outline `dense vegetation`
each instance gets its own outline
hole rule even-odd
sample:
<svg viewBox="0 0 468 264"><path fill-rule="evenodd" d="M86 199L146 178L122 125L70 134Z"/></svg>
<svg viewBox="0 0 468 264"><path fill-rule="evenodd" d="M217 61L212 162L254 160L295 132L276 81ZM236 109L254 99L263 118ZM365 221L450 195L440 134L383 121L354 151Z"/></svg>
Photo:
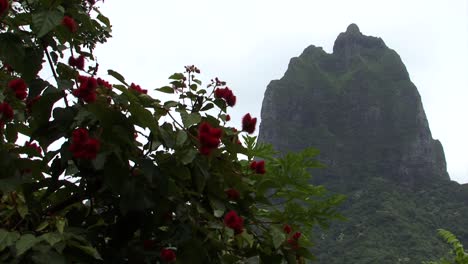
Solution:
<svg viewBox="0 0 468 264"><path fill-rule="evenodd" d="M93 49L111 37L111 23L99 10L94 0L34 0L14 1L0 0L0 84L2 88L0 97L0 263L285 263L302 263L311 258L309 237L314 227L328 225L331 219L338 217L336 206L343 200L343 196L330 196L322 186L314 186L309 183L310 174L307 169L320 166L314 158L317 152L313 149L275 159L271 147L256 143L255 137L248 136L256 129L257 119L246 114L239 129L229 126L229 108L235 106L237 98L225 82L215 78L204 87L199 79L200 70L194 66L186 66L184 72L170 76L169 85L155 90L172 95L172 100L163 102L151 96L152 92L112 70L105 75L94 60ZM45 79L38 74L45 66L52 72L53 80Z"/></svg>

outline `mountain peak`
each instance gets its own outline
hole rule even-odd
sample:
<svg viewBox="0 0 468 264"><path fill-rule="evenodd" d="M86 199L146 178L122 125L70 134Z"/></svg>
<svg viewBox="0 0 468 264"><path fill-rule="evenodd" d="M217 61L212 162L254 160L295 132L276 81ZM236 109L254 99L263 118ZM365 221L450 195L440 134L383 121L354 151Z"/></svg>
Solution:
<svg viewBox="0 0 468 264"><path fill-rule="evenodd" d="M333 48L333 52L345 58L348 58L353 55L360 54L363 50L387 48L384 42L381 38L363 35L359 28L356 24L352 23L347 27L346 32L340 33L335 42Z"/></svg>
<svg viewBox="0 0 468 264"><path fill-rule="evenodd" d="M360 31L359 26L358 28L357 24L353 23L351 24L347 27L346 33L351 34L358 34L362 35L362 33Z"/></svg>

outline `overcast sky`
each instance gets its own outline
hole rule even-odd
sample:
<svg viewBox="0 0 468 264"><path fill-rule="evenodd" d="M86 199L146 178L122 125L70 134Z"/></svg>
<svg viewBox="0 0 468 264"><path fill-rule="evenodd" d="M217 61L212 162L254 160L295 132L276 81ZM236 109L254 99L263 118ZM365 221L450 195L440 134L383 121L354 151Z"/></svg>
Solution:
<svg viewBox="0 0 468 264"><path fill-rule="evenodd" d="M291 57L299 56L306 47L313 44L331 53L334 41L339 33L345 31L349 23L356 23L363 34L381 37L388 46L399 53L420 93L434 138L441 140L445 150L449 173L452 179L464 183L468 182L468 7L467 0L421 0L361 1L341 0L305 1L245 0L228 1L222 0L208 0L134 1L110 0L104 3L101 10L110 18L113 25L113 38L96 51L102 74L110 68L122 73L128 81L138 83L145 89L153 89L167 84L167 77L174 72L182 72L184 65L194 64L200 68L205 81L217 76L226 81L237 96L238 103L231 111L234 125L239 126L241 117L248 112L259 118L264 91L270 80L282 78Z"/></svg>

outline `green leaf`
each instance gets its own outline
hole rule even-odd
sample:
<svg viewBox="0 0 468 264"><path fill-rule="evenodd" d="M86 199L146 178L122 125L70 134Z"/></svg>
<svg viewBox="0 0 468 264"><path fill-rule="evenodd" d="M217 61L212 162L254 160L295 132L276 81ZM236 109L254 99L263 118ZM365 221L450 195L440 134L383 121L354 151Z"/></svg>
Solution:
<svg viewBox="0 0 468 264"><path fill-rule="evenodd" d="M12 143L16 142L17 138L18 138L18 134L16 128L13 124L8 124L6 127L5 132L5 136L7 140L7 141Z"/></svg>
<svg viewBox="0 0 468 264"><path fill-rule="evenodd" d="M270 232L275 249L278 249L285 240L286 238L285 234L282 231L275 227L271 227L271 232Z"/></svg>
<svg viewBox="0 0 468 264"><path fill-rule="evenodd" d="M172 75L168 78L170 79L175 80L182 80L184 78L184 74L180 73L176 73Z"/></svg>
<svg viewBox="0 0 468 264"><path fill-rule="evenodd" d="M46 233L40 236L39 238L47 242L50 246L54 246L57 243L63 240L63 235L60 234L56 232L51 232L53 233Z"/></svg>
<svg viewBox="0 0 468 264"><path fill-rule="evenodd" d="M182 146L184 144L188 137L186 132L182 130L179 130L176 135L176 146Z"/></svg>
<svg viewBox="0 0 468 264"><path fill-rule="evenodd" d="M20 256L21 255L30 249L36 244L41 241L41 240L35 237L35 236L31 234L22 235L16 243L16 251L17 256Z"/></svg>
<svg viewBox="0 0 468 264"><path fill-rule="evenodd" d="M144 108L140 105L137 103L133 103L129 105L129 110L133 119L135 120L136 124L140 126L145 128L145 127L149 128L152 133L154 134L158 134L158 129L157 122L150 111Z"/></svg>
<svg viewBox="0 0 468 264"><path fill-rule="evenodd" d="M23 67L23 63L25 56L26 52L22 44L23 43L21 38L15 34L11 33L2 33L0 36L0 58L4 64L5 63L10 64L14 69Z"/></svg>
<svg viewBox="0 0 468 264"><path fill-rule="evenodd" d="M214 105L213 103L208 103L199 110L201 111L206 111L211 109L215 106Z"/></svg>
<svg viewBox="0 0 468 264"><path fill-rule="evenodd" d="M20 235L18 232L8 232L8 231L4 229L0 229L0 252L4 250L5 248L10 246L14 244L19 239Z"/></svg>
<svg viewBox="0 0 468 264"><path fill-rule="evenodd" d="M160 88L154 89L156 90L164 93L168 93L170 94L174 93L174 89L172 87L168 86L165 86Z"/></svg>
<svg viewBox="0 0 468 264"><path fill-rule="evenodd" d="M100 13L99 13L97 17L97 19L103 23L108 27L110 27L111 26L110 21L108 18Z"/></svg>
<svg viewBox="0 0 468 264"><path fill-rule="evenodd" d="M90 246L76 245L73 246L79 249L85 253L95 258L95 259L102 260L101 256L100 255L96 249Z"/></svg>
<svg viewBox="0 0 468 264"><path fill-rule="evenodd" d="M192 162L195 158L198 152L197 150L193 149L190 149L183 151L181 155L180 160L182 163L182 164L186 165Z"/></svg>
<svg viewBox="0 0 468 264"><path fill-rule="evenodd" d="M63 218L58 218L56 221L56 227L59 232L60 233L62 234L64 230L64 228L67 222L67 219Z"/></svg>
<svg viewBox="0 0 468 264"><path fill-rule="evenodd" d="M119 81L124 84L128 86L129 85L125 82L125 78L119 73L113 70L109 69L108 72L108 74L112 76Z"/></svg>
<svg viewBox="0 0 468 264"><path fill-rule="evenodd" d="M37 232L41 231L47 227L49 226L49 222L48 221L44 221L42 222L41 222L35 230Z"/></svg>
<svg viewBox="0 0 468 264"><path fill-rule="evenodd" d="M32 22L33 30L37 35L38 39L44 36L60 24L63 18L63 13L58 10L47 10L49 11L45 11L37 13L33 13L32 18Z"/></svg>
<svg viewBox="0 0 468 264"><path fill-rule="evenodd" d="M181 112L180 114L185 128L188 128L193 125L201 122L201 115L198 113L191 113L189 114L185 112Z"/></svg>

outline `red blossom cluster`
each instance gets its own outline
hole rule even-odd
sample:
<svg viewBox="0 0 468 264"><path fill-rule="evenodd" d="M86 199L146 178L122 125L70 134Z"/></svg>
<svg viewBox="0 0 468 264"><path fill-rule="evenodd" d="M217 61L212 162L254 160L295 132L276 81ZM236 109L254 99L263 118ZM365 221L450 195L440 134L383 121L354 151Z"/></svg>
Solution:
<svg viewBox="0 0 468 264"><path fill-rule="evenodd" d="M130 89L137 91L139 93L147 94L147 90L145 89L143 89L139 86L141 85L137 85L133 83L131 83Z"/></svg>
<svg viewBox="0 0 468 264"><path fill-rule="evenodd" d="M231 119L230 115L226 115L226 122L231 120Z"/></svg>
<svg viewBox="0 0 468 264"><path fill-rule="evenodd" d="M24 80L20 78L16 79L11 80L8 84L8 87L14 91L15 95L18 99L23 100L27 97L27 86Z"/></svg>
<svg viewBox="0 0 468 264"><path fill-rule="evenodd" d="M100 86L104 87L108 89L112 89L112 85L108 82L100 78L97 78L97 84Z"/></svg>
<svg viewBox="0 0 468 264"><path fill-rule="evenodd" d="M283 231L287 234L291 233L292 229L290 225L286 224L283 226Z"/></svg>
<svg viewBox="0 0 468 264"><path fill-rule="evenodd" d="M254 133L256 125L257 119L258 118L252 118L250 114L248 113L243 117L242 122L242 130L250 134Z"/></svg>
<svg viewBox="0 0 468 264"><path fill-rule="evenodd" d="M62 20L62 25L66 27L71 33L75 33L78 29L78 26L76 22L72 17L68 16L64 16L64 18Z"/></svg>
<svg viewBox="0 0 468 264"><path fill-rule="evenodd" d="M72 142L69 149L72 153L74 158L81 159L86 159L90 160L95 159L98 152L100 148L100 142L96 139L89 137L89 131L83 128L78 128L73 131L72 136Z"/></svg>
<svg viewBox="0 0 468 264"><path fill-rule="evenodd" d="M226 214L224 218L224 224L228 227L232 229L233 229L235 234L240 234L243 232L244 224L244 219L237 214L234 210L232 210Z"/></svg>
<svg viewBox="0 0 468 264"><path fill-rule="evenodd" d="M0 16L4 14L8 9L9 8L9 4L8 0L0 0Z"/></svg>
<svg viewBox="0 0 468 264"><path fill-rule="evenodd" d="M185 66L185 69L187 73L191 73L194 72L198 74L200 73L200 71L196 66L192 65L190 66Z"/></svg>
<svg viewBox="0 0 468 264"><path fill-rule="evenodd" d="M214 92L215 97L224 99L226 101L227 105L232 107L235 105L236 101L236 96L234 96L233 92L227 87L223 88L217 88Z"/></svg>
<svg viewBox="0 0 468 264"><path fill-rule="evenodd" d="M225 191L225 192L229 200L238 200L240 199L240 195L239 191L233 188L231 188L226 190Z"/></svg>
<svg viewBox="0 0 468 264"><path fill-rule="evenodd" d="M295 232L292 237L287 240L288 244L294 249L297 250L299 247L299 241L298 241L302 234L299 232Z"/></svg>
<svg viewBox="0 0 468 264"><path fill-rule="evenodd" d="M85 62L85 57L82 55L81 55L77 58L75 58L72 56L71 55L68 61L69 65L73 67L76 67L77 69L84 70Z"/></svg>
<svg viewBox="0 0 468 264"><path fill-rule="evenodd" d="M266 173L265 166L265 161L263 160L259 161L252 161L250 165L250 167L255 173L260 174L264 174Z"/></svg>
<svg viewBox="0 0 468 264"><path fill-rule="evenodd" d="M81 99L87 103L95 102L96 98L96 89L98 85L97 81L94 77L78 76L78 81L80 84L78 89L73 90L73 95Z"/></svg>
<svg viewBox="0 0 468 264"><path fill-rule="evenodd" d="M218 147L220 143L220 139L222 135L222 130L218 128L214 128L207 122L203 122L199 127L199 131L198 138L200 145L199 152L204 155L210 155L212 151Z"/></svg>
<svg viewBox="0 0 468 264"><path fill-rule="evenodd" d="M165 248L164 247L161 251L160 255L162 260L169 263L174 262L176 260L176 256L175 252L171 249Z"/></svg>
<svg viewBox="0 0 468 264"><path fill-rule="evenodd" d="M29 141L28 140L25 144L25 147L28 147L33 149L41 155L42 155L42 149L36 144L38 143L33 143Z"/></svg>

